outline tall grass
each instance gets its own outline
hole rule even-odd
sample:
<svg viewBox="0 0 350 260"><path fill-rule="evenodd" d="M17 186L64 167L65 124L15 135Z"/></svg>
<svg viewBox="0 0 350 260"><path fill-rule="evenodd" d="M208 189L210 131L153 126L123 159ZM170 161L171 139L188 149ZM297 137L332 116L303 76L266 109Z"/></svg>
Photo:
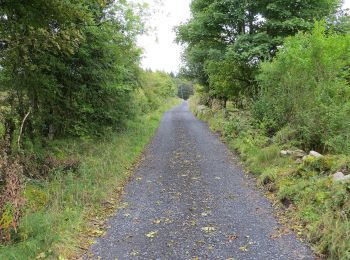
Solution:
<svg viewBox="0 0 350 260"><path fill-rule="evenodd" d="M160 122L163 112L178 103L177 99L172 99L157 110L129 122L125 131L112 134L102 139L90 140L64 140L51 144L52 148L57 155L65 157L73 156L79 158L82 164L78 172L74 173L57 172L51 180L46 182L33 181L26 186L25 195L27 199L26 208L14 243L0 247L0 259L7 259L64 258L70 258L79 253L78 249L81 242L82 233L93 232L89 227L89 218L102 219L105 215L105 204L116 200L116 190L123 186L130 175L130 169L142 152L152 137Z"/></svg>
<svg viewBox="0 0 350 260"><path fill-rule="evenodd" d="M204 113L197 113L196 106L199 98L194 98L190 101L192 110L202 119L207 122L213 130L220 132L230 148L234 149L240 154L246 168L257 176L258 181L270 194L277 204L285 210L281 221L300 234L304 235L312 246L316 254L327 259L350 259L350 223L349 219L350 213L350 182L336 182L332 180L332 175L339 170L349 174L350 164L350 158L348 154L326 154L321 158L308 157L303 160L298 160L292 156L280 156L281 149L296 150L300 144L293 128L284 128L275 134L272 138L268 138L252 120L251 116L243 113L233 113L226 118L222 117L222 111L214 112L208 108L200 110Z"/></svg>

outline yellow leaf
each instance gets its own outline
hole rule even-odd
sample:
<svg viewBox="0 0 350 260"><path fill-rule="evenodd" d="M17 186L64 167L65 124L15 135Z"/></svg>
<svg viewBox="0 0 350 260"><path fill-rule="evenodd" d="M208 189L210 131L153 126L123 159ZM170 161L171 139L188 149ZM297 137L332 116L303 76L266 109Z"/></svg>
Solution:
<svg viewBox="0 0 350 260"><path fill-rule="evenodd" d="M202 230L203 231L207 233L214 232L215 230L215 228L213 227L207 226L209 227L203 227Z"/></svg>
<svg viewBox="0 0 350 260"><path fill-rule="evenodd" d="M241 246L239 249L244 252L247 252L248 251L247 246Z"/></svg>
<svg viewBox="0 0 350 260"><path fill-rule="evenodd" d="M153 219L153 224L160 224L161 223L161 219L155 219L154 221Z"/></svg>
<svg viewBox="0 0 350 260"><path fill-rule="evenodd" d="M152 231L147 234L145 235L149 238L153 238L157 236L158 232L159 231Z"/></svg>
<svg viewBox="0 0 350 260"><path fill-rule="evenodd" d="M37 259L44 259L46 256L45 252L42 252L39 254L38 255L36 258Z"/></svg>
<svg viewBox="0 0 350 260"><path fill-rule="evenodd" d="M134 250L132 250L130 254L132 256L139 256L140 253L138 251Z"/></svg>

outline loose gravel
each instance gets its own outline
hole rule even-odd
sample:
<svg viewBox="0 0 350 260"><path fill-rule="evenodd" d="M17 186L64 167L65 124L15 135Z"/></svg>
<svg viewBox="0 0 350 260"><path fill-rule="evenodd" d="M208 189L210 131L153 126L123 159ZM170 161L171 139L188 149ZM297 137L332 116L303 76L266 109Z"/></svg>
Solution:
<svg viewBox="0 0 350 260"><path fill-rule="evenodd" d="M267 260L280 259L315 259L308 246L300 242L294 234L276 235L282 228L274 216L274 210L270 203L256 186L254 181L245 176L237 158L220 140L217 135L211 132L206 124L195 118L189 110L187 102L166 112L155 136L145 152L143 160L135 172L134 179L128 184L123 195L122 206L108 223L109 228L106 235L98 239L89 251L94 259L214 259L236 260L251 259Z"/></svg>

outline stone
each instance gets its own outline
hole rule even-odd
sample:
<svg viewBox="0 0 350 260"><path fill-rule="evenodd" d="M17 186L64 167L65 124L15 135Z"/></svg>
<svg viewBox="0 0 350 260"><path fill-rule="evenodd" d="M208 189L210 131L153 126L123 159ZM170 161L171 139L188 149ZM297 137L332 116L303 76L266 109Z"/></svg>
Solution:
<svg viewBox="0 0 350 260"><path fill-rule="evenodd" d="M314 157L319 158L323 157L323 155L315 151L310 151L309 155Z"/></svg>
<svg viewBox="0 0 350 260"><path fill-rule="evenodd" d="M297 165L298 164L302 164L303 162L303 160L299 158L296 160Z"/></svg>
<svg viewBox="0 0 350 260"><path fill-rule="evenodd" d="M293 152L293 156L297 158L303 158L306 154L306 152L302 150L298 149L299 150L294 150Z"/></svg>
<svg viewBox="0 0 350 260"><path fill-rule="evenodd" d="M280 153L282 156L286 156L291 154L291 151L287 150L281 150Z"/></svg>
<svg viewBox="0 0 350 260"><path fill-rule="evenodd" d="M207 107L203 105L199 105L198 107L197 105L197 113L202 114L204 113L207 108L205 108Z"/></svg>
<svg viewBox="0 0 350 260"><path fill-rule="evenodd" d="M348 180L350 179L350 175L344 175L344 173L340 172L338 172L333 175L333 180L336 181L341 181Z"/></svg>
<svg viewBox="0 0 350 260"><path fill-rule="evenodd" d="M281 156L288 156L290 155L294 157L295 158L302 158L307 154L302 150L281 150L280 153Z"/></svg>
<svg viewBox="0 0 350 260"><path fill-rule="evenodd" d="M308 158L312 156L309 155L306 155L302 157L302 161L304 161L308 159Z"/></svg>

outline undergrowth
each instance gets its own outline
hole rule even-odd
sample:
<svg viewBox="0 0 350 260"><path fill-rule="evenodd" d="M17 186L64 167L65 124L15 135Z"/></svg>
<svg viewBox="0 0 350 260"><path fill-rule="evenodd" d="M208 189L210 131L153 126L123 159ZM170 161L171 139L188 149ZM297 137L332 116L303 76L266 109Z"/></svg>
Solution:
<svg viewBox="0 0 350 260"><path fill-rule="evenodd" d="M121 188L130 176L130 169L140 155L158 127L163 112L178 103L179 99L172 99L168 102L165 102L159 109L128 122L125 131L118 133L112 133L108 136L97 139L76 139L56 141L50 144L50 150L59 158L78 158L81 163L80 169L73 171L56 171L52 178L44 180L33 180L27 183L24 192L26 203L22 219L18 227L18 232L13 234L12 243L0 246L0 259L40 259L49 258L70 259L77 254L82 243L87 242L81 240L82 234L91 233L102 233L98 230L91 230L89 223L91 219L95 221L101 219L105 216L106 206L116 200L115 195Z"/></svg>
<svg viewBox="0 0 350 260"><path fill-rule="evenodd" d="M232 105L227 107L226 118L221 110L210 109L202 106L198 106L198 97L194 96L191 101L191 110L201 119L207 122L212 130L220 133L230 148L236 150L240 155L246 168L257 177L259 184L264 186L269 191L273 197L278 199L280 206L284 207L286 216L289 220L294 219L295 226L302 225L302 233L311 244L316 254L323 256L327 259L350 259L350 182L333 182L332 175L338 171L348 174L350 167L350 157L346 155L335 155L327 154L320 158L308 157L303 160L290 155L282 156L280 152L285 149L298 152L304 152L298 149L303 145L295 139L295 132L292 126L287 126L275 134L272 138L262 131L263 127L256 125L249 113L250 112L235 110Z"/></svg>

